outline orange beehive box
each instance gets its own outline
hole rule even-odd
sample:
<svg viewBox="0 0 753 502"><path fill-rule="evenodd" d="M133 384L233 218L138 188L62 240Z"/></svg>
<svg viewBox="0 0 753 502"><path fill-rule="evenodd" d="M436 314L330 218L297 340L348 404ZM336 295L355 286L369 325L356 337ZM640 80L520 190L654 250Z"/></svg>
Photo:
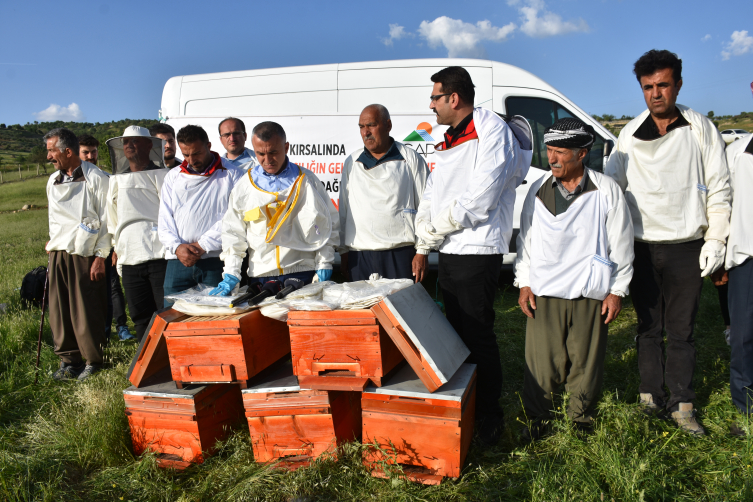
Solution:
<svg viewBox="0 0 753 502"><path fill-rule="evenodd" d="M377 321L375 314L369 310L335 310L331 311L290 311L288 316L293 370L302 388L324 390L362 391L370 381L376 386L380 386L383 378L404 359L394 343Z"/></svg>
<svg viewBox="0 0 753 502"><path fill-rule="evenodd" d="M410 366L406 364L380 388L370 387L364 390L362 398L363 441L378 446L367 449L364 455L364 463L371 467L373 476L386 477L384 471L379 468L379 463L400 464L407 478L426 484L438 484L444 476L455 478L459 476L471 442L475 415L475 398L476 366L472 364L463 364L449 381L433 393L429 392Z"/></svg>
<svg viewBox="0 0 753 502"><path fill-rule="evenodd" d="M292 469L305 465L325 452L335 453L337 445L347 441L361 440L361 408L360 393L345 391L304 390L299 386L290 362L286 362L267 377L257 377L242 393L245 412L252 440L256 462L268 462L280 460L284 467Z"/></svg>
<svg viewBox="0 0 753 502"><path fill-rule="evenodd" d="M238 383L244 389L248 380L290 353L290 342L287 324L262 315L259 309L241 314L214 316L186 316L169 323L163 331L168 353L172 378L180 386L185 383Z"/></svg>
<svg viewBox="0 0 753 502"><path fill-rule="evenodd" d="M155 312L134 356L127 375L131 383L136 387L141 387L156 383L160 383L165 379L160 376L165 370L169 370L170 364L163 332L169 323L188 316L170 308L165 308Z"/></svg>
<svg viewBox="0 0 753 502"><path fill-rule="evenodd" d="M157 452L159 464L164 467L186 468L190 463L200 463L212 452L217 441L224 439L232 426L239 424L243 418L242 399L239 386L226 384L198 385L188 385L179 390L175 383L169 381L140 388L130 387L124 391L125 411L129 422L134 452L138 456L148 449Z"/></svg>

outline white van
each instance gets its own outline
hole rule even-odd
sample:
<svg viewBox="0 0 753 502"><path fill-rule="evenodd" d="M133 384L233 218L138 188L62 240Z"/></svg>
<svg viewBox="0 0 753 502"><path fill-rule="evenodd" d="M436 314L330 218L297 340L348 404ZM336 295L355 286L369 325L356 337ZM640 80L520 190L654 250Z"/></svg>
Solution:
<svg viewBox="0 0 753 502"><path fill-rule="evenodd" d="M314 171L325 185L337 207L340 172L347 155L363 146L357 123L360 113L366 105L377 103L387 106L393 122L392 137L413 147L426 158L429 167L433 169L434 144L440 142L446 126L438 126L428 104L432 86L431 75L448 66L462 66L468 70L475 85L475 104L501 114L522 115L531 123L534 136L533 161L525 182L517 190L513 228L518 229L521 208L529 185L549 170L542 132L558 118L575 116L592 125L599 135L586 161L589 167L602 171L604 161L616 139L608 130L553 87L525 70L500 62L472 59L417 59L277 68L172 77L165 83L159 117L177 130L188 124L201 125L207 131L214 150L223 153L218 130L219 121L229 116L241 118L249 131L259 122L270 120L280 123L286 131L290 147L290 161ZM505 264L513 261L517 233L515 229Z"/></svg>

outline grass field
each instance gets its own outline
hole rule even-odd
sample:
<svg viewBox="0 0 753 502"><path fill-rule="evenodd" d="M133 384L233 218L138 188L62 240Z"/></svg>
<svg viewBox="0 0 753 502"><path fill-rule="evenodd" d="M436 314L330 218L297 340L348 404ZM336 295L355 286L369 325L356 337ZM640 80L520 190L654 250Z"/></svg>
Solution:
<svg viewBox="0 0 753 502"><path fill-rule="evenodd" d="M40 310L22 310L17 290L26 271L47 262L43 247L47 237L47 211L0 212L0 303L7 303L7 312L0 316L0 500L145 500L164 501L241 500L434 500L633 501L648 500L753 500L753 443L749 440L729 437L728 426L737 417L728 392L729 350L723 339L717 296L712 284L706 282L697 324L698 361L695 382L701 419L709 434L698 439L677 431L671 423L636 412L638 378L635 345L635 314L629 302L610 331L604 388L594 435L580 438L563 416L554 423L555 434L530 446L518 437L522 419L519 391L522 387L525 321L517 305L517 289L503 284L496 299L496 330L503 360L504 384L502 401L508 426L497 448L485 450L472 446L462 477L431 488L406 482L396 475L386 480L372 478L360 463L361 445L353 444L343 448L339 460L324 459L307 468L290 473L255 465L247 428L241 424L227 442L206 463L181 472L157 469L153 456L133 457L121 391L130 384L124 376L136 345L113 342L106 352L107 369L81 384L53 382L50 377L57 365L48 324L44 330L40 384L34 387L34 363ZM44 179L0 186L0 211L28 203L44 205Z"/></svg>

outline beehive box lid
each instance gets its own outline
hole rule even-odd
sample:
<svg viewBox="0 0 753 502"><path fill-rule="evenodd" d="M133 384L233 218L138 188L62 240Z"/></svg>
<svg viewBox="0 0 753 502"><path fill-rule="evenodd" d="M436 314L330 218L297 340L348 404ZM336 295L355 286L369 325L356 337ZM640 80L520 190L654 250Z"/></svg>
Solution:
<svg viewBox="0 0 753 502"><path fill-rule="evenodd" d="M419 282L388 296L372 309L382 325L421 380L430 391L434 391L443 385L447 384L469 355L470 351L436 304Z"/></svg>
<svg viewBox="0 0 753 502"><path fill-rule="evenodd" d="M186 315L170 308L166 308L155 312L134 356L126 376L134 386L141 387L156 383L153 378L170 365L169 358L163 332L170 322L178 321Z"/></svg>
<svg viewBox="0 0 753 502"><path fill-rule="evenodd" d="M447 383L434 392L430 392L418 377L410 365L405 365L381 387L369 386L363 392L367 394L387 395L449 401L462 402L476 369L476 364L463 363Z"/></svg>
<svg viewBox="0 0 753 502"><path fill-rule="evenodd" d="M170 398L195 399L201 393L213 385L184 385L182 389L178 389L175 382L170 380L170 381L163 382L138 388L134 386L129 387L123 391L123 395L133 395L145 397Z"/></svg>
<svg viewBox="0 0 753 502"><path fill-rule="evenodd" d="M299 385L297 376L294 375L293 371L292 362L289 360L277 364L268 372L264 372L251 380L247 388L242 390L242 394L270 393L281 392L291 392L301 390Z"/></svg>

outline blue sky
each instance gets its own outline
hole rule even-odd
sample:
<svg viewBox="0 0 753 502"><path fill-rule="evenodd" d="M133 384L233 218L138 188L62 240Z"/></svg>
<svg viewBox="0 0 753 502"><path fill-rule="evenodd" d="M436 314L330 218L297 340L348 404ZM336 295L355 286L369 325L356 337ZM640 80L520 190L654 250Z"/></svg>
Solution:
<svg viewBox="0 0 753 502"><path fill-rule="evenodd" d="M125 2L84 1L64 2L0 0L0 123L13 124L59 117L98 122L128 118L157 118L164 83L172 76L222 71L359 61L457 56L478 56L522 67L549 82L585 110L596 114L635 115L646 107L631 71L633 62L649 48L665 48L677 53L684 61L684 85L678 101L706 114L711 109L718 115L753 110L750 84L753 79L753 3L749 0L706 1L582 0L406 1L297 2L132 0Z"/></svg>

